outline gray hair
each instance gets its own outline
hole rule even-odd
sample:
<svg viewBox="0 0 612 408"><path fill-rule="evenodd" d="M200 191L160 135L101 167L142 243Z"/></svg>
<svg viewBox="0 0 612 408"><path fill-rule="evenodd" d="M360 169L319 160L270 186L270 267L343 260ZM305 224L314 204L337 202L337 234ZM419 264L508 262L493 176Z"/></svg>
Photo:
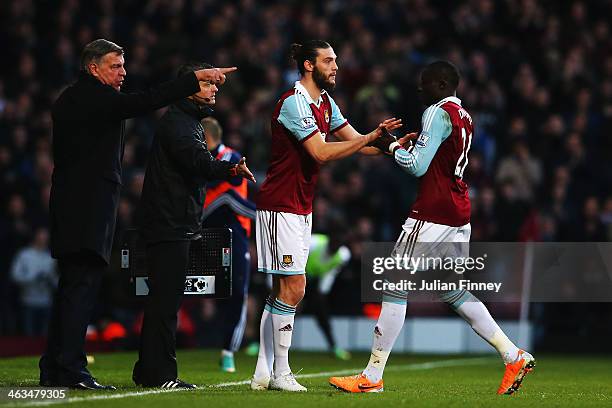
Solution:
<svg viewBox="0 0 612 408"><path fill-rule="evenodd" d="M109 53L115 53L121 55L124 53L123 48L115 43L112 42L105 39L96 39L85 46L81 54L80 67L81 71L88 71L88 65L93 62L98 63L103 56Z"/></svg>

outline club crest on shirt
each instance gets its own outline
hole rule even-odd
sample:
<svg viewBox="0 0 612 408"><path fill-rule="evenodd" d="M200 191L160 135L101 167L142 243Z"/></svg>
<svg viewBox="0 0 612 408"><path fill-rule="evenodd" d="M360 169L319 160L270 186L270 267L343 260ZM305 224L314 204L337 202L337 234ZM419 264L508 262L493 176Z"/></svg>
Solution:
<svg viewBox="0 0 612 408"><path fill-rule="evenodd" d="M325 109L324 113L324 117L327 124L328 123L330 122L330 117L328 109Z"/></svg>
<svg viewBox="0 0 612 408"><path fill-rule="evenodd" d="M416 142L416 146L423 148L427 146L428 141L430 137L427 132L422 132L419 136Z"/></svg>
<svg viewBox="0 0 612 408"><path fill-rule="evenodd" d="M292 257L292 255L283 255L281 265L286 268L293 266L294 264Z"/></svg>
<svg viewBox="0 0 612 408"><path fill-rule="evenodd" d="M304 129L308 129L316 126L316 123L313 117L305 117L301 119L301 124Z"/></svg>

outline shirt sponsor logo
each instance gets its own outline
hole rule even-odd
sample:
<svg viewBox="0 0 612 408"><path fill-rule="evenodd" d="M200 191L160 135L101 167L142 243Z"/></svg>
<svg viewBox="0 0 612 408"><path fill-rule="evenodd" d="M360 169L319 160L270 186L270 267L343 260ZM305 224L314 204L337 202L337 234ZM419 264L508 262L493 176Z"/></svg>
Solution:
<svg viewBox="0 0 612 408"><path fill-rule="evenodd" d="M313 117L305 117L301 119L301 124L304 129L308 129L314 127L316 127L316 123Z"/></svg>
<svg viewBox="0 0 612 408"><path fill-rule="evenodd" d="M423 148L427 146L428 141L430 138L430 137L427 132L422 132L419 136L416 142L416 146L419 147Z"/></svg>
<svg viewBox="0 0 612 408"><path fill-rule="evenodd" d="M282 260L281 266L285 268L288 268L294 265L294 263L292 259L292 255L283 255Z"/></svg>

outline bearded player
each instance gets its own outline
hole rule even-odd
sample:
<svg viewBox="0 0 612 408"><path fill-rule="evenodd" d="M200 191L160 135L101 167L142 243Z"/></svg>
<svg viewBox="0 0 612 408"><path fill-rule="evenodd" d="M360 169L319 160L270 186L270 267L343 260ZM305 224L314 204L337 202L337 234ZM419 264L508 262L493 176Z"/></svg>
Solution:
<svg viewBox="0 0 612 408"><path fill-rule="evenodd" d="M466 167L473 134L472 118L461 105L461 100L456 97L456 91L460 78L457 68L449 62L439 61L427 66L421 74L419 91L427 108L422 116L422 129L415 144L406 149L391 137L386 137L387 151L392 154L397 164L410 174L420 178L418 195L394 249L411 255L416 243L464 243L465 250L470 237L470 204L467 185L462 179ZM471 325L472 329L498 351L505 365L505 372L497 394L511 394L518 390L524 377L535 365L534 358L511 342L494 320L485 306L466 289L443 293L440 297ZM329 381L332 386L348 392L383 392L383 372L393 345L404 323L406 311L407 292L399 291L383 292L382 309L375 328L370 360L364 371L360 374L348 377L332 377Z"/></svg>
<svg viewBox="0 0 612 408"><path fill-rule="evenodd" d="M260 326L260 346L257 364L251 383L251 390L263 390L306 391L305 387L297 382L289 366L288 355L292 337L296 307L305 294L305 268L308 257L311 236L312 206L320 165L329 161L344 158L361 150L365 153L376 153L377 149L366 145L376 143L384 129L391 130L402 126L399 120L389 119L380 124L378 128L365 135L360 134L349 124L328 92L334 88L338 67L334 50L327 42L314 40L292 46L292 56L296 63L301 76L293 88L283 94L277 104L271 120L272 140L270 163L266 178L257 197L256 238L258 258L258 271L273 275L273 287L262 314ZM341 141L329 142L327 137L333 133Z"/></svg>

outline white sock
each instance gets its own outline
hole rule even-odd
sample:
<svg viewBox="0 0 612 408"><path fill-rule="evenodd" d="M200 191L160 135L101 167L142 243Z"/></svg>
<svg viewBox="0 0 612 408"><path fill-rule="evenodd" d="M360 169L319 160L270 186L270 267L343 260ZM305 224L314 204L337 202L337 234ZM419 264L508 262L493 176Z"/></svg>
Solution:
<svg viewBox="0 0 612 408"><path fill-rule="evenodd" d="M221 354L224 358L226 356L233 357L233 352L228 350L223 349Z"/></svg>
<svg viewBox="0 0 612 408"><path fill-rule="evenodd" d="M270 311L270 307L267 303L263 311L260 326L260 344L257 362L254 377L257 378L269 378L273 369L274 353L274 345L272 321L272 315Z"/></svg>
<svg viewBox="0 0 612 408"><path fill-rule="evenodd" d="M277 377L291 372L288 356L292 338L294 324L295 312L296 308L283 302L278 299L275 299L271 310L274 341L274 375Z"/></svg>
<svg viewBox="0 0 612 408"><path fill-rule="evenodd" d="M363 372L366 377L372 382L378 382L382 379L385 366L393 346L404 324L406 312L406 304L400 304L388 302L382 302L382 309L374 330L373 342L370 359L366 368Z"/></svg>
<svg viewBox="0 0 612 408"><path fill-rule="evenodd" d="M497 350L505 363L512 363L517 359L519 350L514 343L510 341L492 317L485 305L472 295L469 300L465 301L455 309L457 313L469 323L474 331Z"/></svg>

